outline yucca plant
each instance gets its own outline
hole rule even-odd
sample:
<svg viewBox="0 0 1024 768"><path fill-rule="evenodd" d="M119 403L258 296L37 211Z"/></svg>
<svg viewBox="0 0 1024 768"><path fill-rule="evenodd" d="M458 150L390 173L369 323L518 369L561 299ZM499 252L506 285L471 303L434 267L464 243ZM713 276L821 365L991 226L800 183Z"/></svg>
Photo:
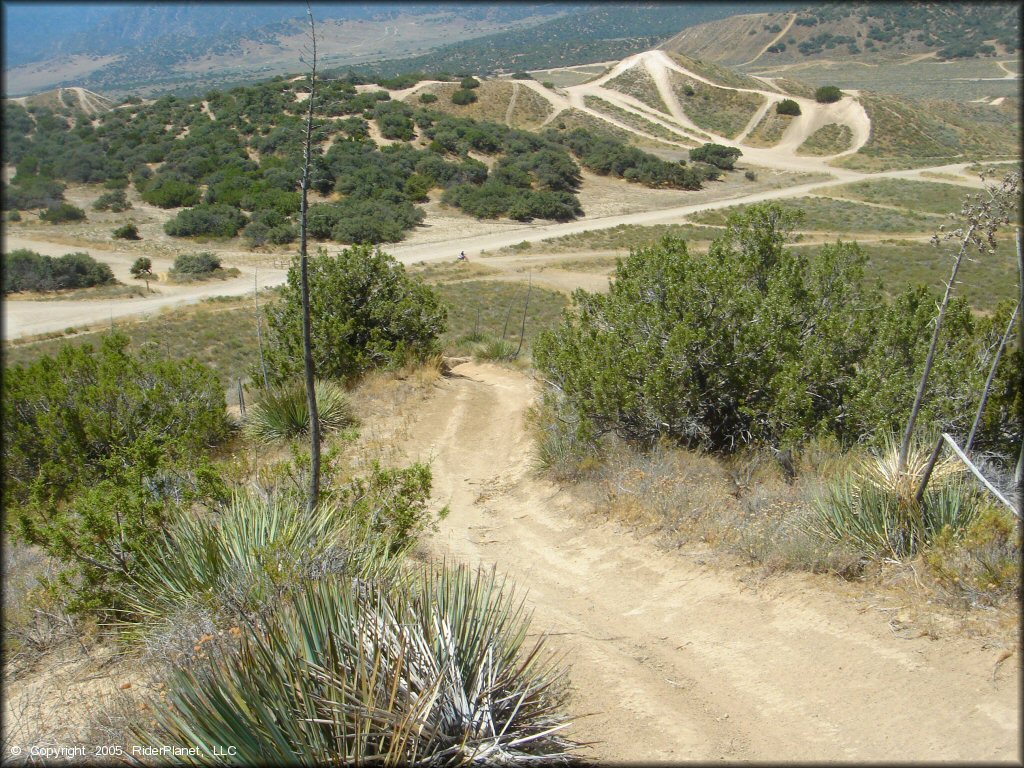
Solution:
<svg viewBox="0 0 1024 768"><path fill-rule="evenodd" d="M961 465L949 457L935 464L927 490L920 501L915 498L930 455L920 445L912 446L902 469L899 460L900 448L894 436L887 436L882 450L827 486L823 497L817 500L817 531L828 539L849 542L871 553L900 558L915 554L948 526L955 532L966 528L977 513L981 501L976 490L965 482Z"/></svg>
<svg viewBox="0 0 1024 768"><path fill-rule="evenodd" d="M562 710L568 696L561 669L543 649L543 637L526 647L529 618L522 603L492 573L473 572L464 567L427 568L401 581L351 581L329 578L309 582L301 593L290 594L259 633L244 635L237 655L211 657L206 667L180 670L171 677L166 706L155 706L156 730L137 734L146 745L197 746L200 754L190 759L199 764L331 764L452 766L468 764L566 762L573 745L561 734L569 724ZM215 747L234 745L234 755L213 754Z"/></svg>
<svg viewBox="0 0 1024 768"><path fill-rule="evenodd" d="M309 430L309 407L304 387L299 383L276 388L264 393L258 401L250 407L245 426L246 433L253 438L264 442L300 436ZM318 381L315 385L315 390L321 430L341 429L356 422L349 401L342 386L331 381Z"/></svg>
<svg viewBox="0 0 1024 768"><path fill-rule="evenodd" d="M516 350L516 345L504 339L498 339L492 338L478 346L475 355L478 359L485 360L489 360L506 361L514 358Z"/></svg>
<svg viewBox="0 0 1024 768"><path fill-rule="evenodd" d="M122 590L126 607L121 630L137 633L155 630L159 625L174 622L178 612L198 602L217 615L245 615L261 613L286 591L297 586L303 579L334 571L365 578L394 576L398 568L398 558L370 532L368 525L337 507L322 504L312 516L297 500L283 495L265 499L250 493L237 493L222 511L203 516L189 512L176 519L165 536L142 554L130 582Z"/></svg>

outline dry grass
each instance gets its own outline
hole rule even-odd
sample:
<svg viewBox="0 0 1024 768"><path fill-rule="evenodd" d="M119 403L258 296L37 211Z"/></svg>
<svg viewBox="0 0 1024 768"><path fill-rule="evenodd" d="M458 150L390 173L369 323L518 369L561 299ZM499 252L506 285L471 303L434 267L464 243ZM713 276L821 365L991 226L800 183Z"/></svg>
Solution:
<svg viewBox="0 0 1024 768"><path fill-rule="evenodd" d="M653 79L646 69L640 66L634 66L604 83L603 87L618 91L636 98L658 112L669 114L669 110L662 98Z"/></svg>
<svg viewBox="0 0 1024 768"><path fill-rule="evenodd" d="M729 88L721 88L688 78L675 72L669 72L671 88L687 116L702 129L723 136L733 138L740 133L763 103L763 97L757 94L739 91Z"/></svg>
<svg viewBox="0 0 1024 768"><path fill-rule="evenodd" d="M51 292L27 292L3 296L5 301L33 301L42 302L60 300L79 300L83 301L133 298L145 296L147 292L143 284L128 284L117 283L108 285ZM159 289L153 288L151 293L159 293Z"/></svg>
<svg viewBox="0 0 1024 768"><path fill-rule="evenodd" d="M557 115L552 122L551 126L560 130L570 131L575 128L583 128L596 134L609 136L643 148L652 148L678 150L677 146L660 141L656 139L639 136L633 132L614 125L601 118L574 108L570 108Z"/></svg>
<svg viewBox="0 0 1024 768"><path fill-rule="evenodd" d="M937 216L904 209L897 210L869 205L857 202L813 196L779 201L775 204L786 210L802 210L804 217L797 231L822 232L838 235L865 233L918 233L931 235L944 220ZM743 205L729 208L709 211L691 216L694 222L715 225L724 225L730 213L742 210Z"/></svg>
<svg viewBox="0 0 1024 768"><path fill-rule="evenodd" d="M452 102L452 96L461 86L457 83L441 83L425 85L418 93L432 93L439 97L437 101L427 105L430 109L462 117L469 117L474 119L504 124L507 111L513 92L513 82L505 80L484 80L474 91L478 99L475 103L464 105L457 105ZM418 105L418 95L409 100L411 104ZM536 124L543 121L543 116Z"/></svg>
<svg viewBox="0 0 1024 768"><path fill-rule="evenodd" d="M597 96L586 94L583 99L586 106L615 120L649 136L690 146L694 143L680 133L645 118L636 113L621 108Z"/></svg>
<svg viewBox="0 0 1024 768"><path fill-rule="evenodd" d="M795 117L788 115L781 115L770 108L763 118L745 139L746 144L756 147L772 147L780 141L784 132L792 123Z"/></svg>
<svg viewBox="0 0 1024 768"><path fill-rule="evenodd" d="M962 161L974 158L1012 159L1020 157L1020 128L1017 100L1009 99L998 107L947 101L912 102L887 96L863 93L859 98L872 122L871 135L866 145L855 154L836 161L841 166L870 172L898 168L910 168Z"/></svg>
<svg viewBox="0 0 1024 768"><path fill-rule="evenodd" d="M834 123L829 123L818 129L798 147L797 154L820 156L827 156L836 154L850 148L853 140L852 130L847 126Z"/></svg>
<svg viewBox="0 0 1024 768"><path fill-rule="evenodd" d="M615 446L606 453L600 466L586 474L581 484L584 493L594 500L599 511L640 530L658 534L666 546L677 548L687 544L704 544L725 559L737 558L770 572L794 570L836 574L848 579L861 573L863 565L861 555L845 547L826 543L812 532L809 521L813 513L810 502L820 487L820 476L810 471L799 474L795 483L788 483L778 462L767 453L752 451L726 460L686 450L660 447L643 454L622 446ZM827 462L817 457L818 467L832 466L840 460L827 445L808 448L808 452L829 453ZM815 464L807 455L798 458L798 463L807 467Z"/></svg>
<svg viewBox="0 0 1024 768"><path fill-rule="evenodd" d="M960 185L901 179L880 179L857 182L829 189L829 195L880 204L897 206L923 212L943 214L959 211L966 196L976 191Z"/></svg>

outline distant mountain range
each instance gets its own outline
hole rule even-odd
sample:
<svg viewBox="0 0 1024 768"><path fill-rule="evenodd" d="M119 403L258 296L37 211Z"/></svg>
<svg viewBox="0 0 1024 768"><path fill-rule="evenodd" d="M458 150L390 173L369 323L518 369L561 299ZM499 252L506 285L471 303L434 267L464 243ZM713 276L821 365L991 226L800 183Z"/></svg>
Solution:
<svg viewBox="0 0 1024 768"><path fill-rule="evenodd" d="M413 72L489 73L533 70L617 59L655 47L725 64L784 64L820 58L874 57L891 54L928 54L941 59L1014 53L1020 31L1020 11L1017 3L689 3L315 3L311 4L317 31L322 72L349 71L384 76ZM309 39L305 3L141 3L123 4L6 2L3 6L6 95L22 95L59 87L83 87L115 97L167 93L186 95L303 70L301 54Z"/></svg>
<svg viewBox="0 0 1024 768"><path fill-rule="evenodd" d="M81 86L112 95L166 92L185 93L302 70L299 56L308 32L305 3L253 4L183 3L102 5L85 3L52 4L4 3L5 71L9 95L20 95L56 87ZM474 72L583 63L595 57L615 58L648 48L690 25L727 17L744 10L771 11L793 8L793 3L361 3L320 3L312 3L323 67L393 74L424 69Z"/></svg>

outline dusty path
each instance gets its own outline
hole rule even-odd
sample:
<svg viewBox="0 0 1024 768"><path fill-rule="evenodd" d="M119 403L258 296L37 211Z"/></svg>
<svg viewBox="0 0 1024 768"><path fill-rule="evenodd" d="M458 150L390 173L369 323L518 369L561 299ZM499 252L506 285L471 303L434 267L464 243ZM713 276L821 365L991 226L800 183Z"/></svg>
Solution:
<svg viewBox="0 0 1024 768"><path fill-rule="evenodd" d="M568 494L534 475L522 414L532 400L532 384L524 374L490 365L463 364L420 409L405 453L432 462L437 504L448 503L451 512L430 544L436 555L499 568L528 591L528 602L534 609L534 630L551 632L551 647L568 655L576 713L596 713L578 722L576 738L596 742L587 756L600 761L655 760L902 761L1018 759L1019 673L1012 659L992 678L996 650L979 648L978 641L897 637L888 627L885 613L840 597L827 580L800 576L772 579L767 587L751 588L735 574L710 569L681 553L667 553L608 524L586 519Z"/></svg>

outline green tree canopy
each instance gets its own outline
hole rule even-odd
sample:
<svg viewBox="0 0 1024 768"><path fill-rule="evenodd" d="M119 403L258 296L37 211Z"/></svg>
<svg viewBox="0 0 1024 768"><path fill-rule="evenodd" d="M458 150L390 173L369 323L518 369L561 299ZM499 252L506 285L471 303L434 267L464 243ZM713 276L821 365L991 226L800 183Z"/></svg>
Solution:
<svg viewBox="0 0 1024 768"><path fill-rule="evenodd" d="M430 288L407 274L401 264L389 255L368 245L346 248L333 257L323 252L309 260L309 275L313 354L318 374L324 378L351 379L372 368L389 366L403 362L409 355L422 356L437 350L439 337L444 332L447 310ZM298 266L294 263L289 272L282 300L265 309L271 333L267 361L271 376L278 382L285 382L302 370L301 309Z"/></svg>
<svg viewBox="0 0 1024 768"><path fill-rule="evenodd" d="M21 539L40 546L67 566L61 581L75 592L78 607L110 606L116 602L113 589L132 572L137 554L161 529L171 507L217 485L202 458L208 448L224 439L228 432L223 388L213 372L193 359L171 361L152 350L133 355L124 334L110 333L99 347L63 345L55 357L43 357L28 365L6 370L3 382L4 511L7 524Z"/></svg>

